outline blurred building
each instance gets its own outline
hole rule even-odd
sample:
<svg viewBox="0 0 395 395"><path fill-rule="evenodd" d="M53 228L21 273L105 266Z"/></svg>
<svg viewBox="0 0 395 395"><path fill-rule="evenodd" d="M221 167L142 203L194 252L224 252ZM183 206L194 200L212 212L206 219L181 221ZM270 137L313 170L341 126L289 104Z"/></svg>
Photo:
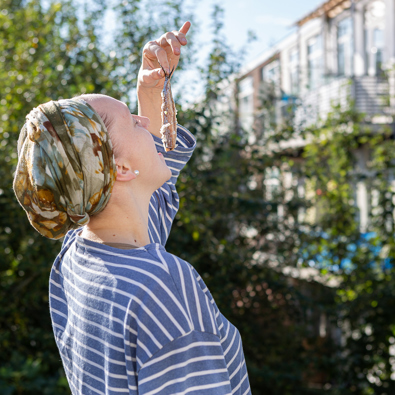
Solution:
<svg viewBox="0 0 395 395"><path fill-rule="evenodd" d="M311 124L325 117L333 104L347 105L347 97L355 100L356 109L366 114L366 122L371 125L388 124L395 128L395 0L328 0L299 20L295 21L295 32L286 37L253 61L246 65L239 76L237 94L239 122L245 132L250 134L251 144L265 127L263 123L280 124L294 102L296 124L300 126ZM371 199L364 183L360 182L355 187L356 201L360 209L360 221L363 232L368 223L369 203ZM364 171L369 155L369 147L362 147L356 154L358 161L358 171ZM261 114L268 102L274 104L271 113L262 119ZM296 140L287 144L302 146L305 142ZM277 181L275 175L265 182L272 182L274 189Z"/></svg>
<svg viewBox="0 0 395 395"><path fill-rule="evenodd" d="M395 65L395 0L329 0L295 23L296 31L275 45L249 64L242 70L238 86L239 115L241 124L245 130L250 129L254 120L254 116L262 104L259 89L263 82L273 82L278 89L274 92L278 100L276 107L276 117L281 118L283 109L292 101L297 99L303 102L303 107L310 107L309 117L306 121L314 122L318 115L323 116L330 109L331 101L344 99L348 93L355 99L357 108L371 117L372 122L392 123L392 116L389 104L382 99L395 91L393 78L389 82L384 78L383 71ZM351 80L351 84L346 83Z"/></svg>
<svg viewBox="0 0 395 395"><path fill-rule="evenodd" d="M388 125L392 127L395 135L395 0L328 0L295 23L296 30L244 67L237 79L236 100L240 127L249 137L250 143L259 145L259 133L270 132L271 125L278 125L289 115L288 110L292 109L296 127L303 127L325 118L334 103L347 106L349 98L353 99L357 110L366 114L365 121L372 129ZM310 189L305 180L290 169L285 169L269 168L258 182L264 182L267 201L280 188L290 189L292 185L297 185L298 196L312 197L317 192ZM297 283L302 292L329 292L332 287L337 288L339 283L328 284L322 277L317 259L317 268L313 263L311 268L298 267L280 268L289 277L291 285ZM312 307L310 322L318 343L330 337L341 344L350 334L345 330L328 323L326 313ZM368 232L369 214L374 201L374 191L370 191L362 177L355 185L355 203L358 207L361 233ZM360 174L366 172L369 158L369 146L356 148L356 171ZM311 387L325 388L325 372L317 372L316 376L308 380ZM307 143L301 138L278 144L280 149L293 148L297 150ZM319 207L312 207L310 212L301 212L301 216L309 221L318 222L321 214ZM258 250L255 256L257 263L269 257ZM278 205L278 217L282 216L282 206Z"/></svg>

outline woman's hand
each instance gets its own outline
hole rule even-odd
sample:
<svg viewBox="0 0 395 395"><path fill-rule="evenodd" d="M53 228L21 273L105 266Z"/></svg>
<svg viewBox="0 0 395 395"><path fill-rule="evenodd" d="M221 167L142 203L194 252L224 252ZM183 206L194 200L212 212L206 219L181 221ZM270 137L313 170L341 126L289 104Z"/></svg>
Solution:
<svg viewBox="0 0 395 395"><path fill-rule="evenodd" d="M162 66L167 73L176 68L178 64L181 52L181 46L185 46L187 44L186 35L191 25L189 21L184 23L180 30L165 33L157 40L148 42L143 48L142 63L138 76L137 89L140 90L147 90L162 91L164 84L164 73L161 67Z"/></svg>

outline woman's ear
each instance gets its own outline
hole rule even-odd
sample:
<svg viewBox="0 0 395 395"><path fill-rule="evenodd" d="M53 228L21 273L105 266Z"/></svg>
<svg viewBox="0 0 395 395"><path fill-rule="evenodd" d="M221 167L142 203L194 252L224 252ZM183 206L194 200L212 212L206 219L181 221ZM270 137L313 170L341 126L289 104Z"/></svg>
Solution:
<svg viewBox="0 0 395 395"><path fill-rule="evenodd" d="M118 164L116 163L117 172L116 181L124 181L122 182L130 181L136 178L137 177L135 173L133 172L129 166L124 163L123 164L119 163Z"/></svg>

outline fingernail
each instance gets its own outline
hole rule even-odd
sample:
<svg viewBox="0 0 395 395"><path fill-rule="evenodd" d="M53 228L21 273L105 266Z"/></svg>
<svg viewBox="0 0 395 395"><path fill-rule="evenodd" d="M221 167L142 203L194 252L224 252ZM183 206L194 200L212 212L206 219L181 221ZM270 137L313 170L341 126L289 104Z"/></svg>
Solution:
<svg viewBox="0 0 395 395"><path fill-rule="evenodd" d="M179 48L175 47L177 48L174 48L174 52L176 53L180 53L180 52Z"/></svg>
<svg viewBox="0 0 395 395"><path fill-rule="evenodd" d="M187 40L183 38L182 40L181 38L181 42L185 44L187 43Z"/></svg>

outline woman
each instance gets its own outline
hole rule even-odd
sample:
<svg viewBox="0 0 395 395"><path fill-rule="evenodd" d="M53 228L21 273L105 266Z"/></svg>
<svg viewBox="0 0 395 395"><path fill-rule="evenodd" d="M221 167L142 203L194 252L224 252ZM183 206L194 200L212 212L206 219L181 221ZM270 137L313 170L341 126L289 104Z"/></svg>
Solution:
<svg viewBox="0 0 395 395"><path fill-rule="evenodd" d="M19 160L14 182L14 190L32 225L44 236L57 239L65 235L61 251L54 263L50 275L49 304L55 338L72 394L247 394L251 392L239 332L220 312L202 279L189 263L167 252L164 247L179 204L175 184L180 171L192 155L196 142L191 133L181 126L177 128L177 148L167 153L163 148L159 132L161 124L160 109L164 76L160 63L167 71L178 65L181 46L185 45L190 23L186 22L180 30L166 33L159 40L146 43L138 79L139 116L130 114L126 104L104 95L87 95L43 104L29 113L18 142Z"/></svg>

